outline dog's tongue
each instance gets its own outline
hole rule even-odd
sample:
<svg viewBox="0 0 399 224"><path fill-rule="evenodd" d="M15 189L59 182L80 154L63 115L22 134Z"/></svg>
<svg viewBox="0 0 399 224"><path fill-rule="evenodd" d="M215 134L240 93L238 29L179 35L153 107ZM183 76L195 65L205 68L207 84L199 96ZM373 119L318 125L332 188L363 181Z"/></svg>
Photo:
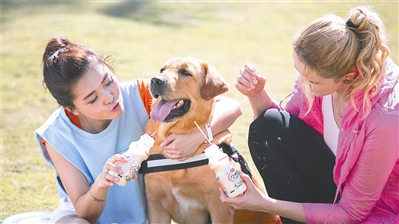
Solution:
<svg viewBox="0 0 399 224"><path fill-rule="evenodd" d="M161 122L169 115L172 108L178 101L167 101L162 99L160 102L155 105L150 114L151 119L157 122Z"/></svg>

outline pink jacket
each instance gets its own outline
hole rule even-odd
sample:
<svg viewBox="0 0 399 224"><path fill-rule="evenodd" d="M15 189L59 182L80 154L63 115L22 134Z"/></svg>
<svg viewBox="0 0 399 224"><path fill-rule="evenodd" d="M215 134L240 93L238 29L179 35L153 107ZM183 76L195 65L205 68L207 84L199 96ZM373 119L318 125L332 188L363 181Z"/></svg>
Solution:
<svg viewBox="0 0 399 224"><path fill-rule="evenodd" d="M336 193L341 192L341 198L337 204L319 204L303 203L307 223L399 223L399 112L399 86L398 82L399 68L392 60L388 59L385 64L385 74L381 80L382 84L380 93L371 99L372 109L368 117L362 120L363 110L355 111L351 105L347 107L342 120L338 143L336 163L333 177L338 188ZM322 97L316 97L312 108L307 115L308 105L297 81L294 90L289 96L291 97L283 109L298 117L323 134L323 117L321 107ZM363 98L363 92L355 95L355 101L359 109Z"/></svg>

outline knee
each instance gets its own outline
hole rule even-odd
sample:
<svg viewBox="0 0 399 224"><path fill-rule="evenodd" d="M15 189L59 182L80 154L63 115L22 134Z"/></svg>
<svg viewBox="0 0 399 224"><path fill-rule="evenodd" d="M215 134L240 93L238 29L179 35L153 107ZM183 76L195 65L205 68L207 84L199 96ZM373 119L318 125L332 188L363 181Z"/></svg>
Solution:
<svg viewBox="0 0 399 224"><path fill-rule="evenodd" d="M282 111L275 109L270 109L265 111L251 123L249 130L249 135L259 132L263 133L267 132L266 133L270 131L274 133L282 131L284 129L286 118L288 114L284 111Z"/></svg>
<svg viewBox="0 0 399 224"><path fill-rule="evenodd" d="M248 139L248 143L249 149L253 154L257 151L264 151L265 148L272 148L276 147L276 141L281 138L284 134L286 124L289 117L289 113L275 109L269 109L263 113L251 123L249 130Z"/></svg>

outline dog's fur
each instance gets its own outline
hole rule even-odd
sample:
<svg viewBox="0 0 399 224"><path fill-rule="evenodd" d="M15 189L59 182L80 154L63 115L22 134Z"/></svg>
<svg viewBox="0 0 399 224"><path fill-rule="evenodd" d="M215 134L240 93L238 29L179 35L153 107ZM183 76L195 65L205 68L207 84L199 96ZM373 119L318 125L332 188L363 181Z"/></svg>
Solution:
<svg viewBox="0 0 399 224"><path fill-rule="evenodd" d="M164 138L173 133L185 133L196 128L194 120L202 127L210 122L214 107L215 97L227 91L229 85L219 74L213 66L195 58L171 58L163 65L159 74L152 78L150 90L155 99L153 104L152 119L147 123L146 133L155 133L155 144L150 150L150 154L162 154L166 157L160 144ZM278 216L262 213L246 211L233 211L230 206L221 202L219 198L219 184L215 177L215 173L206 165L191 168L169 171L165 171L145 174L146 195L148 202L148 214L150 223L170 223L172 219L178 223L208 223L210 218L213 223L233 223L233 216L236 223L279 223ZM176 103L168 117L156 115L155 105L180 99L180 104ZM230 145L231 139L230 132L226 131L214 136L214 143L219 144L222 140ZM253 175L253 179L257 186L264 191L263 184L259 176ZM195 152L194 156L203 152L207 144L205 141Z"/></svg>

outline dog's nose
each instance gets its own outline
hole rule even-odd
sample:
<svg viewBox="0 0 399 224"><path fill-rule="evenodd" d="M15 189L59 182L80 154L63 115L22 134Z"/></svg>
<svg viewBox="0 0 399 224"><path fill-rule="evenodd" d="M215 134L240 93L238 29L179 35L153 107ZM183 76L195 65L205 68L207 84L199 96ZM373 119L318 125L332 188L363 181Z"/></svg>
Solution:
<svg viewBox="0 0 399 224"><path fill-rule="evenodd" d="M164 78L165 77L160 76L156 76L152 78L151 77L150 91L152 95L156 98L159 96L163 96L164 93L166 88L166 82Z"/></svg>
<svg viewBox="0 0 399 224"><path fill-rule="evenodd" d="M156 76L152 78L151 81L151 86L161 86L165 84L165 79L161 76Z"/></svg>

